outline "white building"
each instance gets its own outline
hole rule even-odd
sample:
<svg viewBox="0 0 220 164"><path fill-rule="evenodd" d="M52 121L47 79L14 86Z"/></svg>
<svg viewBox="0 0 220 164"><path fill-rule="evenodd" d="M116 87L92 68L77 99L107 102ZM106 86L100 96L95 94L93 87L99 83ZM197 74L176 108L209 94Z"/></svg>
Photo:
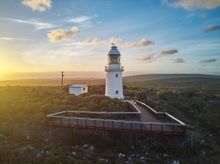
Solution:
<svg viewBox="0 0 220 164"><path fill-rule="evenodd" d="M75 84L77 85L73 85L69 86L69 94L73 94L77 96L78 95L85 93L88 93L88 86L83 84Z"/></svg>
<svg viewBox="0 0 220 164"><path fill-rule="evenodd" d="M121 56L119 51L118 51L117 47L113 45L111 48L111 49L108 54L108 63L106 67L105 65L106 77L105 94L107 96L113 98L123 99L124 98L123 91L122 74L122 73L124 70L123 66L121 66L120 60L120 56Z"/></svg>

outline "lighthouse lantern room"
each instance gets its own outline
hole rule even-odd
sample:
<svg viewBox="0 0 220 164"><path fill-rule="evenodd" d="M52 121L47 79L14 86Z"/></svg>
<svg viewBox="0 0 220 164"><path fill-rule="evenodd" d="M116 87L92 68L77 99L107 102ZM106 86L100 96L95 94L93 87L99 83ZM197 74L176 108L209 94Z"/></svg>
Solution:
<svg viewBox="0 0 220 164"><path fill-rule="evenodd" d="M124 70L123 66L121 66L120 59L121 54L120 53L115 45L112 45L112 46L108 54L108 62L107 66L105 66L106 77L105 94L107 96L113 98L122 99L124 98L123 91L122 74L122 73Z"/></svg>

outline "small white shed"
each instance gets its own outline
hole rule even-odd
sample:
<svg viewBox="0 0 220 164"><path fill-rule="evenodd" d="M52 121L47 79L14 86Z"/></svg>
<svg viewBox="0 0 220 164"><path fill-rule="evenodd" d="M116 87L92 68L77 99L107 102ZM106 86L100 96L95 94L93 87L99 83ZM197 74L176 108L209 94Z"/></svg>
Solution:
<svg viewBox="0 0 220 164"><path fill-rule="evenodd" d="M77 84L69 86L69 94L73 94L77 96L78 95L85 93L88 93L88 86L84 84Z"/></svg>

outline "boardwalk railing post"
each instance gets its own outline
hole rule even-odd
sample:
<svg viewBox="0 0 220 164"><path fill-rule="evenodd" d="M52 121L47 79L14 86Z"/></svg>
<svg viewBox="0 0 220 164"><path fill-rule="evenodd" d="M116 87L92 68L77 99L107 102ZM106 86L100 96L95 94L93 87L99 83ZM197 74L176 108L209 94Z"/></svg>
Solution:
<svg viewBox="0 0 220 164"><path fill-rule="evenodd" d="M104 131L105 129L104 124L104 120L102 120L103 126Z"/></svg>
<svg viewBox="0 0 220 164"><path fill-rule="evenodd" d="M111 126L112 124L111 128L113 131L114 126L113 122L114 123L113 121L110 122L112 123Z"/></svg>
<svg viewBox="0 0 220 164"><path fill-rule="evenodd" d="M172 135L174 135L174 125L172 125Z"/></svg>
<svg viewBox="0 0 220 164"><path fill-rule="evenodd" d="M143 123L141 121L141 131L143 134Z"/></svg>

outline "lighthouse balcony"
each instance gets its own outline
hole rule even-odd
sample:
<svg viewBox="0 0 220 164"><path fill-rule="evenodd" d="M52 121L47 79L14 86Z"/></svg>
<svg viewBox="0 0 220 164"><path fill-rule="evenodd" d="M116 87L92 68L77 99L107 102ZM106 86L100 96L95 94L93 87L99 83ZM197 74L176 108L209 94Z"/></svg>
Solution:
<svg viewBox="0 0 220 164"><path fill-rule="evenodd" d="M105 66L105 70L106 72L115 71L124 71L124 66L114 67L109 66Z"/></svg>

